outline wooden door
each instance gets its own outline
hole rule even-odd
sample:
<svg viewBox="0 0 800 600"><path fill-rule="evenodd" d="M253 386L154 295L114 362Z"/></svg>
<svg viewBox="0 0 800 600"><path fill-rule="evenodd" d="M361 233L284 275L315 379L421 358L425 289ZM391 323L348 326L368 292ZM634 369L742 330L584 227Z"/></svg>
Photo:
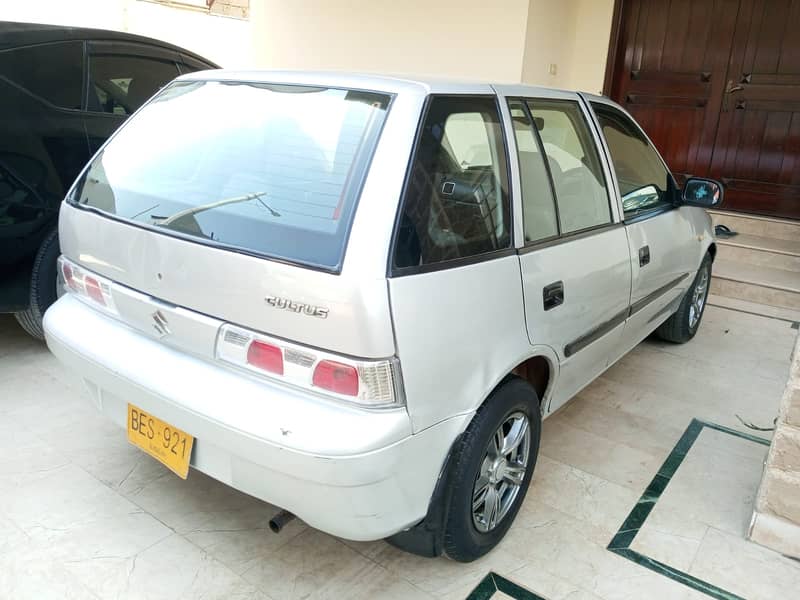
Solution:
<svg viewBox="0 0 800 600"><path fill-rule="evenodd" d="M710 174L722 180L726 186L725 207L729 209L800 219L800 0L741 0L725 87L730 91L723 100Z"/></svg>
<svg viewBox="0 0 800 600"><path fill-rule="evenodd" d="M718 177L727 185L725 209L800 219L800 36L800 0L618 0L618 17L605 92L630 111L649 134L680 181L690 175Z"/></svg>

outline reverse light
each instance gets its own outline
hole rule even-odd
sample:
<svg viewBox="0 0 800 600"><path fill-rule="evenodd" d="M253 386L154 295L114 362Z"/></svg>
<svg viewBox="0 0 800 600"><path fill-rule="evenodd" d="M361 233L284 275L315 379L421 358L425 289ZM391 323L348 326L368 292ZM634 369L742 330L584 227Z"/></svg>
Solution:
<svg viewBox="0 0 800 600"><path fill-rule="evenodd" d="M111 313L116 314L116 309L111 292L111 282L105 278L89 272L81 267L62 256L58 259L60 277L63 282L65 291L74 295L92 305Z"/></svg>
<svg viewBox="0 0 800 600"><path fill-rule="evenodd" d="M224 324L218 334L216 355L220 360L247 370L257 375L340 400L372 408L390 408L405 404L400 374L399 361L394 357L382 360L357 360L274 338L232 324Z"/></svg>

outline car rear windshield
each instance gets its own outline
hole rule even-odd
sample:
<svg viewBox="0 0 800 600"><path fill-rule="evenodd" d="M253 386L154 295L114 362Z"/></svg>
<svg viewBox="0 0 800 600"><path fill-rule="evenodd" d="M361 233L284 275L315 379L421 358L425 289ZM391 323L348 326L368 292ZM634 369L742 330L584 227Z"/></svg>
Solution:
<svg viewBox="0 0 800 600"><path fill-rule="evenodd" d="M391 100L387 94L342 89L229 81L192 81L171 84L133 118L95 158L68 197L68 201L172 235L332 271L340 270L355 204Z"/></svg>

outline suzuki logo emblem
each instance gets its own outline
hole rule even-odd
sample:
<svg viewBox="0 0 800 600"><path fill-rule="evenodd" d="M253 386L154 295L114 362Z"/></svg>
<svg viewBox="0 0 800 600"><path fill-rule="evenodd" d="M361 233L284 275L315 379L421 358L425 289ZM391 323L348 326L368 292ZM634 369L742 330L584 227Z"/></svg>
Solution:
<svg viewBox="0 0 800 600"><path fill-rule="evenodd" d="M171 334L171 332L168 326L168 322L166 318L160 310L156 310L151 316L153 320L153 327L161 338Z"/></svg>

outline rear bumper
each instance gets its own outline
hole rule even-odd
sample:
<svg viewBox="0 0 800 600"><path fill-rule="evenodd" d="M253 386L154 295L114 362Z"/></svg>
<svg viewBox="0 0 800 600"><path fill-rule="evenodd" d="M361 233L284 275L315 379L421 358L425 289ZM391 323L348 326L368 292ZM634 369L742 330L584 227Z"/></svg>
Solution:
<svg viewBox="0 0 800 600"><path fill-rule="evenodd" d="M72 296L63 297L47 311L44 322L48 346L59 359L85 379L95 405L119 425L126 428L127 403L131 403L196 437L191 466L237 489L292 512L313 527L337 536L355 540L373 540L393 535L423 518L451 443L466 426L468 415L451 418L412 436L409 414L403 409L372 411L346 406L293 389L279 386L169 347L102 314Z"/></svg>

